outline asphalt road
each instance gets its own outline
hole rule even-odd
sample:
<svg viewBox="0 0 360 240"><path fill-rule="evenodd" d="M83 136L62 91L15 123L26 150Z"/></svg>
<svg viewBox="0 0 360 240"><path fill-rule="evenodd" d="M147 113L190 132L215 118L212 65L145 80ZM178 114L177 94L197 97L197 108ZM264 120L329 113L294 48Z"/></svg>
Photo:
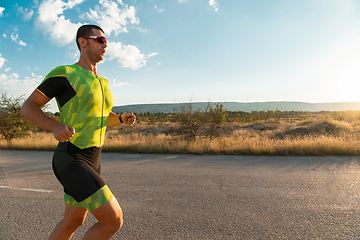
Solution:
<svg viewBox="0 0 360 240"><path fill-rule="evenodd" d="M121 205L124 213L124 226L112 239L343 239L360 239L360 210L359 203L360 157L288 157L222 156L166 155L149 155L102 153L102 175ZM52 173L51 164L52 152L10 151L1 150L0 155L0 239L45 239L62 216L64 206L62 188ZM96 221L90 214L82 227L76 233L72 239L80 239L84 232Z"/></svg>

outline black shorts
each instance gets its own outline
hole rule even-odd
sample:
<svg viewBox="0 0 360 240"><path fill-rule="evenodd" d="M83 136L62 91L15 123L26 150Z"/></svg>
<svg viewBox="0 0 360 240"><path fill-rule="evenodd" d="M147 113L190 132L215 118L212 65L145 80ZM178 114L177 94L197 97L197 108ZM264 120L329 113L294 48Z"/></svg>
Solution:
<svg viewBox="0 0 360 240"><path fill-rule="evenodd" d="M100 157L102 148L94 147L83 149L81 149L69 142L60 142L57 147L54 153L52 162L53 170L57 178L64 187L64 199L67 204L78 207L83 207L90 211L103 205L109 201L113 196L111 192L100 175L101 164Z"/></svg>

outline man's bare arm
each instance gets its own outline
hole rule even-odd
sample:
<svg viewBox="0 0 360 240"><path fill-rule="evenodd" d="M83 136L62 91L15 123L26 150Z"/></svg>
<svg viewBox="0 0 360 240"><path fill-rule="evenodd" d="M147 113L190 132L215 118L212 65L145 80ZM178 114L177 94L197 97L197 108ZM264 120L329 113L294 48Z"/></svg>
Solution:
<svg viewBox="0 0 360 240"><path fill-rule="evenodd" d="M72 138L76 131L70 126L65 125L59 122L54 119L47 116L40 108L49 101L39 93L34 91L25 102L21 109L21 113L31 122L35 125L39 127L53 132L55 138L59 141L64 142L68 141Z"/></svg>

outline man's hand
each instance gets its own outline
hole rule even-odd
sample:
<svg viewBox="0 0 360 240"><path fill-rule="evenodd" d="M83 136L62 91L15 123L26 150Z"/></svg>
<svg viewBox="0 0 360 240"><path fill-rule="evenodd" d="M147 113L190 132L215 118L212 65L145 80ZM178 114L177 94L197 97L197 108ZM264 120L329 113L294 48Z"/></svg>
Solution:
<svg viewBox="0 0 360 240"><path fill-rule="evenodd" d="M65 142L69 141L73 137L75 133L75 129L70 126L62 124L60 124L56 126L53 131L54 136L57 140L61 142Z"/></svg>
<svg viewBox="0 0 360 240"><path fill-rule="evenodd" d="M130 126L134 124L136 120L136 116L132 113L126 113L121 115L121 119L122 119L124 123Z"/></svg>
<svg viewBox="0 0 360 240"><path fill-rule="evenodd" d="M120 115L112 112L110 112L109 117L109 119L107 125L108 127L112 127L120 125L122 123L126 124L130 126L134 124L136 120L136 116L132 113L125 113ZM121 121L120 119L121 117Z"/></svg>

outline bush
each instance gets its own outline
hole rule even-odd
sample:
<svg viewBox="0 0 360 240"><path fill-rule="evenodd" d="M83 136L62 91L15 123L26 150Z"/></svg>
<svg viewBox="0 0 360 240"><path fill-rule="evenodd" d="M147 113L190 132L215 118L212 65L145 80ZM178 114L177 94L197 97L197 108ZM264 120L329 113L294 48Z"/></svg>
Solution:
<svg viewBox="0 0 360 240"><path fill-rule="evenodd" d="M8 97L6 93L1 93L0 100L0 135L9 142L15 138L19 138L27 136L29 131L32 126L32 124L24 118L20 112L22 106L24 102L24 96L17 97Z"/></svg>
<svg viewBox="0 0 360 240"><path fill-rule="evenodd" d="M183 133L184 133L187 140L192 141L196 140L196 137L198 134L199 129L206 123L206 116L205 112L200 109L194 110L193 107L193 103L191 102L180 106L180 110L176 113L175 118L181 125Z"/></svg>

